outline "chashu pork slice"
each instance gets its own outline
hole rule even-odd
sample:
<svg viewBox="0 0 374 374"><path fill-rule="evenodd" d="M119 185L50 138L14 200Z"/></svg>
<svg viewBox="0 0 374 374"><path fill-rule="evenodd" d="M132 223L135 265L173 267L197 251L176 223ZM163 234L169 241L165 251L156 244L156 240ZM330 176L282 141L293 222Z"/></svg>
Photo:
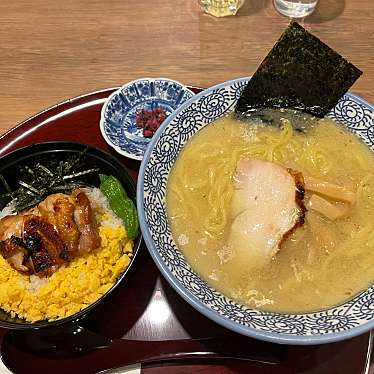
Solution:
<svg viewBox="0 0 374 374"><path fill-rule="evenodd" d="M294 229L303 224L306 210L303 203L304 191L304 184L302 174L283 167L275 163L251 158L243 158L238 162L234 181L234 192L231 205L231 216L234 218L229 235L229 244L238 252L251 252L252 257L255 261L269 259L276 254L281 244Z"/></svg>

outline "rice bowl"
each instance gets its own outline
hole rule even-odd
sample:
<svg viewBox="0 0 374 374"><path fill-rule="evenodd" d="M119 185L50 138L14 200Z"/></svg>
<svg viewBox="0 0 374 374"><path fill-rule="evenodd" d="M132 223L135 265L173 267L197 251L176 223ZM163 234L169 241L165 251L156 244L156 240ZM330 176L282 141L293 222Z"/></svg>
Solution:
<svg viewBox="0 0 374 374"><path fill-rule="evenodd" d="M97 236L103 244L98 249L85 255L73 256L51 276L47 283L43 277L34 276L26 277L18 272L15 278L12 266L10 270L7 263L0 262L0 271L7 273L0 278L9 281L0 289L0 327L12 329L32 329L57 326L83 318L122 286L125 279L129 274L139 249L142 237L127 230L128 235L131 239L131 251L126 237L116 238L115 235L126 235L123 231L117 229L119 221L127 224L112 213L103 215L105 209L100 202L95 203L101 191L94 189L88 198L91 206L91 215L95 215ZM93 174L89 174L82 182L81 191L87 194L87 187L99 187L101 183L99 173L117 178L130 199L134 202L136 194L134 181L126 168L114 157L98 148L75 142L68 141L57 141L34 144L17 149L1 158L0 173L8 183L13 191L16 187L20 176L19 169L26 165L35 165L40 160L49 160L53 158L60 160L65 160L85 152L83 168L91 169L96 168L100 172ZM12 207L9 198L4 198L5 189L4 184L0 182L0 216L12 214ZM30 316L26 317L22 308L27 302L31 309ZM83 282L78 278L77 273L80 268L87 275ZM118 276L112 274L117 261L118 265ZM62 310L51 312L53 303ZM108 239L118 247L108 247ZM48 307L51 314L43 315ZM11 311L12 306L20 309ZM106 197L104 206L108 207ZM109 260L110 256L118 260ZM106 264L108 269L103 269Z"/></svg>
<svg viewBox="0 0 374 374"><path fill-rule="evenodd" d="M83 189L90 200L98 225L101 242L100 248L94 251L75 258L63 266L49 278L40 278L34 275L29 276L21 274L11 267L4 258L0 256L0 306L13 317L17 316L31 322L46 320L52 321L73 315L96 301L111 288L130 263L133 252L133 241L128 239L126 231L121 221L110 208L106 198L98 188Z"/></svg>

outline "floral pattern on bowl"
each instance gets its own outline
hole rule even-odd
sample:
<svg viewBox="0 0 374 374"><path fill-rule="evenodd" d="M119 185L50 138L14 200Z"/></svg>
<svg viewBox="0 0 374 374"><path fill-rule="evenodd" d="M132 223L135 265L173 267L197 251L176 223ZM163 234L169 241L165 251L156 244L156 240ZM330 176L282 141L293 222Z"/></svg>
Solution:
<svg viewBox="0 0 374 374"><path fill-rule="evenodd" d="M107 143L111 146L119 153L127 157L137 160L141 160L151 139L143 137L143 130L136 125L136 112L143 110L151 110L157 107L161 107L165 110L167 115L169 115L182 104L193 96L193 92L179 82L164 78L142 78L128 83L113 93L108 99L102 108L100 126L101 132Z"/></svg>
<svg viewBox="0 0 374 374"><path fill-rule="evenodd" d="M145 241L151 255L162 273L179 294L196 309L209 318L229 329L248 336L277 343L294 344L321 344L350 338L374 328L374 286L341 305L319 312L303 314L283 314L260 311L239 304L210 287L194 272L173 240L166 213L166 187L170 170L186 142L199 130L216 119L232 111L239 96L250 78L242 78L220 84L204 91L183 105L166 120L152 140L146 152L140 170L137 195L137 201L141 227ZM374 150L374 107L353 94L347 93L329 114L330 117L339 121L360 137Z"/></svg>

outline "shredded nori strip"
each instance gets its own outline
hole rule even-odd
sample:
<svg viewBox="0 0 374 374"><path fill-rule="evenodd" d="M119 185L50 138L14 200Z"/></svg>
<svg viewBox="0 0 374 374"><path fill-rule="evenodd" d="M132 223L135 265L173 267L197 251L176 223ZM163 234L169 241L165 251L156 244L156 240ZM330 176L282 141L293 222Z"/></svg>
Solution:
<svg viewBox="0 0 374 374"><path fill-rule="evenodd" d="M263 61L244 90L236 105L235 112L239 114L244 114L265 107L292 108L304 111L318 117L323 117L336 105L339 100L362 74L360 70L305 29L296 22L292 22Z"/></svg>
<svg viewBox="0 0 374 374"><path fill-rule="evenodd" d="M14 211L18 213L34 206L51 194L59 192L66 193L70 193L74 188L88 186L81 178L98 172L100 168L86 168L84 159L87 148L78 154L70 156L63 160L50 155L31 164L23 165L19 167L19 174L18 187L12 191L4 177L0 174L0 180L8 192L0 196L0 198L10 198L14 203Z"/></svg>
<svg viewBox="0 0 374 374"><path fill-rule="evenodd" d="M0 180L8 193L11 193L11 189L8 184L6 180L5 179L1 173L0 176Z"/></svg>

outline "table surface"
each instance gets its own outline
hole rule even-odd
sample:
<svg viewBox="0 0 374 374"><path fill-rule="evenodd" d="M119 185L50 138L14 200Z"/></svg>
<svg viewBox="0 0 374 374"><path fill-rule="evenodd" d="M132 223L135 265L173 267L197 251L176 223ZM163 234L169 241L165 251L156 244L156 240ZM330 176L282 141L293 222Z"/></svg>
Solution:
<svg viewBox="0 0 374 374"><path fill-rule="evenodd" d="M117 86L134 79L147 76L162 76L178 80L190 85L206 87L230 79L253 74L257 67L290 21L275 11L270 0L246 0L245 5L235 17L218 19L202 14L195 0L68 0L61 1L42 0L18 0L14 2L0 1L0 135L34 114L57 103L84 93ZM374 2L370 0L321 0L315 13L300 23L360 68L365 73L351 90L374 104L374 65L370 63L374 56L374 38L372 30L374 15ZM187 309L192 318L198 318L194 311ZM155 336L163 339L169 336ZM178 297L172 293L173 300Z"/></svg>
<svg viewBox="0 0 374 374"><path fill-rule="evenodd" d="M289 22L288 18L279 15L273 8L272 0L247 0L237 16L218 19L204 14L198 9L197 0L68 0L61 1L42 0L19 0L11 2L0 1L0 134L32 115L63 100L88 92L120 85L136 78L148 76L163 76L182 81L187 84L206 87L230 79L253 74L257 67ZM374 102L374 63L374 34L372 30L374 15L374 0L321 0L315 13L304 20L303 24L317 36L359 67L365 73L351 90L370 102Z"/></svg>

